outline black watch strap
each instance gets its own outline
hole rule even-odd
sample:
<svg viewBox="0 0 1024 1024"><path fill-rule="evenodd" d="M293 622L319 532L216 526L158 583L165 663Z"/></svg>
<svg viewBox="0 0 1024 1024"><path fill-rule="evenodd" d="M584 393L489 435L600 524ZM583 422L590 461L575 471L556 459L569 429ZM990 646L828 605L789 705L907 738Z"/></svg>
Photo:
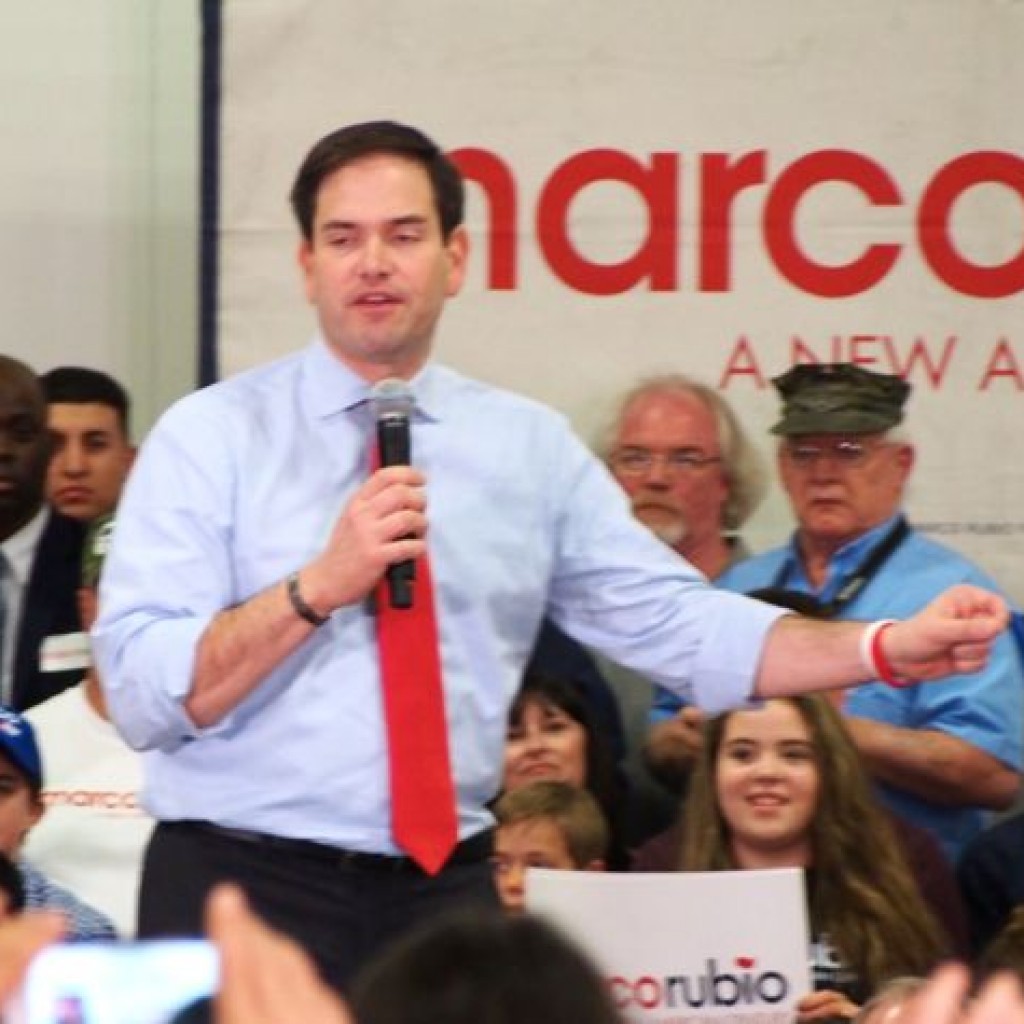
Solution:
<svg viewBox="0 0 1024 1024"><path fill-rule="evenodd" d="M329 616L323 616L316 612L304 599L299 588L299 572L294 572L287 577L286 584L287 595L294 611L303 619L313 625L318 627L323 625L329 620Z"/></svg>

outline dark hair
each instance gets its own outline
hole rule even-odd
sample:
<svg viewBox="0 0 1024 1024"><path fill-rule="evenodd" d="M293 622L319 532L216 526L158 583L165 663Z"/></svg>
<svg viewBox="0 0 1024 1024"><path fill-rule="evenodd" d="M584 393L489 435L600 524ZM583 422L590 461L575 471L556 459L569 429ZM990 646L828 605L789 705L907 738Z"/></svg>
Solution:
<svg viewBox="0 0 1024 1024"><path fill-rule="evenodd" d="M520 726L525 708L532 703L547 705L562 711L582 727L586 738L584 786L596 799L610 829L611 837L608 853L608 867L614 870L624 869L629 862L623 841L623 810L627 796L624 785L617 772L611 749L611 739L598 725L591 707L580 690L568 681L541 673L527 671L511 707L509 719L510 726Z"/></svg>
<svg viewBox="0 0 1024 1024"><path fill-rule="evenodd" d="M816 811L808 827L813 870L808 889L809 914L815 932L826 934L848 965L871 990L894 975L923 973L933 968L946 952L940 927L923 899L885 812L878 803L860 755L838 712L823 695L804 695L770 698L768 702L792 705L806 725L814 751L819 783ZM729 827L719 803L717 787L719 756L731 717L752 710L741 707L706 721L703 732L703 745L694 768L683 813L684 833L681 868L690 871L736 870Z"/></svg>
<svg viewBox="0 0 1024 1024"><path fill-rule="evenodd" d="M124 435L128 437L130 422L130 400L126 389L114 378L105 372L92 368L76 366L63 366L52 369L39 377L47 404L62 403L81 404L93 402L114 408Z"/></svg>
<svg viewBox="0 0 1024 1024"><path fill-rule="evenodd" d="M0 353L0 382L6 385L13 385L22 390L23 396L30 404L34 415L38 414L41 422L45 425L45 411L46 401L39 377L32 368L23 362L11 356Z"/></svg>
<svg viewBox="0 0 1024 1024"><path fill-rule="evenodd" d="M977 991L993 975L1002 971L1011 971L1024 987L1024 905L1017 905L1012 910L1007 922L988 944L977 959L974 986Z"/></svg>
<svg viewBox="0 0 1024 1024"><path fill-rule="evenodd" d="M480 911L448 913L417 929L398 941L357 976L351 994L351 1007L359 1024L601 1024L622 1024L602 976L577 946L544 920L527 916L514 917Z"/></svg>
<svg viewBox="0 0 1024 1024"><path fill-rule="evenodd" d="M312 240L317 200L320 188L325 179L339 169L364 157L382 153L404 157L421 165L431 181L443 238L447 240L453 230L462 223L464 215L464 187L461 173L429 137L417 129L391 121L374 121L344 127L325 136L309 151L300 168L290 194L291 205L303 236L308 241Z"/></svg>
<svg viewBox="0 0 1024 1024"><path fill-rule="evenodd" d="M6 894L8 903L7 910L9 914L21 912L25 906L25 893L23 877L19 868L6 854L0 853L0 892Z"/></svg>

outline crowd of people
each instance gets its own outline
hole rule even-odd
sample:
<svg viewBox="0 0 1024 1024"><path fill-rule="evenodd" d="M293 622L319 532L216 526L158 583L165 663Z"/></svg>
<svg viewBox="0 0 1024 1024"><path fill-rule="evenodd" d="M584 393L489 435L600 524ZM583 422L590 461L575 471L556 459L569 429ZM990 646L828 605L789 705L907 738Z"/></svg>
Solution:
<svg viewBox="0 0 1024 1024"><path fill-rule="evenodd" d="M1010 610L995 581L966 558L915 531L904 506L916 450L905 422L909 383L850 364L798 365L777 378L776 471L797 526L785 546L752 555L739 533L769 484L756 447L721 393L677 373L631 387L592 454L549 409L458 375L431 359L442 306L462 287L468 255L461 176L436 145L416 129L381 121L331 132L306 155L292 191L301 275L320 330L306 350L185 397L163 416L135 457L126 389L100 370L64 366L42 374L0 355L0 918L0 988L10 987L35 948L55 939L211 934L224 960L217 1020L332 1022L561 1020L615 1022L620 1013L585 955L529 913L530 868L617 872L732 871L785 867L804 871L813 986L799 1001L800 1020L880 1019L899 1003L916 1022L949 1020L968 983L955 969L923 980L951 956L978 966L980 978L1007 967L1023 977L1024 835L1021 816L991 823L1018 798L1024 736L1024 656L1007 627ZM1024 1017L999 979L970 1010L978 1024ZM392 460L374 441L396 426L411 439L411 455ZM413 597L396 599L399 575Z"/></svg>

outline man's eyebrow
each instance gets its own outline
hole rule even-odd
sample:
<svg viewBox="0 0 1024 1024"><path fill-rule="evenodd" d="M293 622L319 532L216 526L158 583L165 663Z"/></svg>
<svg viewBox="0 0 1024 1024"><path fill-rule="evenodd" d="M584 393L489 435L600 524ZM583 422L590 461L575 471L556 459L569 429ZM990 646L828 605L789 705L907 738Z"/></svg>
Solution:
<svg viewBox="0 0 1024 1024"><path fill-rule="evenodd" d="M427 224L429 218L421 214L405 214L385 221L386 226L393 227ZM362 226L361 222L341 219L332 219L324 222L321 226L321 231L354 229Z"/></svg>
<svg viewBox="0 0 1024 1024"><path fill-rule="evenodd" d="M337 219L324 221L319 227L321 231L350 229L357 226L355 222Z"/></svg>

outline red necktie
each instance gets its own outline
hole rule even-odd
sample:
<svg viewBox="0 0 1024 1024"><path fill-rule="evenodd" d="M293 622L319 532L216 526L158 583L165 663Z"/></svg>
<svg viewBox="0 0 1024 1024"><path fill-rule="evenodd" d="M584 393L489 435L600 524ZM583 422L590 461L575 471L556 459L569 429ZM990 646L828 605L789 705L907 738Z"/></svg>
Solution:
<svg viewBox="0 0 1024 1024"><path fill-rule="evenodd" d="M458 823L450 764L432 579L427 557L417 559L412 607L403 610L391 607L386 577L381 580L376 590L377 632L388 743L391 801L392 830L397 844L431 876L441 870L457 841Z"/></svg>

